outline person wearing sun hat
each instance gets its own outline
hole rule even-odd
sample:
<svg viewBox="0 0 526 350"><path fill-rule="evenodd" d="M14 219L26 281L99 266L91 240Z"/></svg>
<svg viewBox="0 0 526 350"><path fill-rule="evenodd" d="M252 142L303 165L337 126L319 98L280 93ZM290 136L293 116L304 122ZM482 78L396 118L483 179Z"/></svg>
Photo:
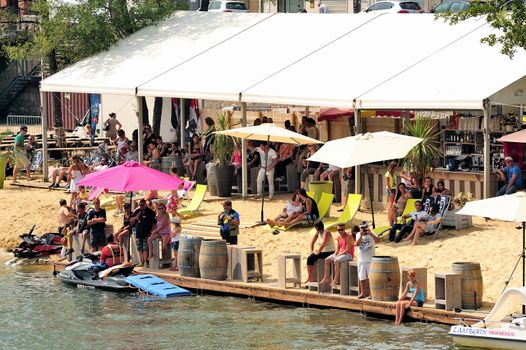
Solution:
<svg viewBox="0 0 526 350"><path fill-rule="evenodd" d="M239 215L232 207L232 203L229 199L223 202L223 207L224 211L218 216L218 225L220 225L220 234L223 239L228 243L233 245L237 245L238 240L239 228L240 220Z"/></svg>
<svg viewBox="0 0 526 350"><path fill-rule="evenodd" d="M522 188L522 174L521 170L518 166L513 164L513 158L510 156L506 156L504 160L506 167L497 169L497 175L499 175L502 181L506 182L506 184L500 188L496 195L496 196L500 196L515 193L517 190Z"/></svg>

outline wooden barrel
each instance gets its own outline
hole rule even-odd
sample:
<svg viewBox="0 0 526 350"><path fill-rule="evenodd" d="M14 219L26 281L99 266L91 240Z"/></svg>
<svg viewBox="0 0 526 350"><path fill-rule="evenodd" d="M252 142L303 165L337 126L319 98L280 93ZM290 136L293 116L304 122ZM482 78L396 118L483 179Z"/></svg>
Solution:
<svg viewBox="0 0 526 350"><path fill-rule="evenodd" d="M227 245L225 240L204 240L201 245L201 250L199 256L199 267L201 278L216 280L226 280L227 276L228 258Z"/></svg>
<svg viewBox="0 0 526 350"><path fill-rule="evenodd" d="M178 263L181 276L194 277L200 277L199 262L199 258L201 246L203 239L200 237L181 237L179 245L178 256Z"/></svg>
<svg viewBox="0 0 526 350"><path fill-rule="evenodd" d="M161 158L161 170L165 173L170 174L170 171L171 167L175 165L176 157L174 156L166 156Z"/></svg>
<svg viewBox="0 0 526 350"><path fill-rule="evenodd" d="M400 270L397 257L389 256L374 256L371 263L369 277L369 281L372 299L380 301L397 301L399 296L400 282Z"/></svg>
<svg viewBox="0 0 526 350"><path fill-rule="evenodd" d="M482 306L483 290L483 282L480 264L472 262L456 262L452 264L452 269L455 273L459 273L461 277L462 308L471 309L479 308Z"/></svg>

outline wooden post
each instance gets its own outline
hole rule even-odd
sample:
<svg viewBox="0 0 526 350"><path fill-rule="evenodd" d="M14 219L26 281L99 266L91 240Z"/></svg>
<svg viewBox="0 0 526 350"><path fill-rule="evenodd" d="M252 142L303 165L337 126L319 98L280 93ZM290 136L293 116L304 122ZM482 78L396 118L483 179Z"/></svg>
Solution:
<svg viewBox="0 0 526 350"><path fill-rule="evenodd" d="M491 165L490 142L490 127L491 105L489 99L485 99L483 102L483 112L484 118L483 122L484 152L484 190L483 192L484 198L488 198L492 195L490 194L491 170Z"/></svg>
<svg viewBox="0 0 526 350"><path fill-rule="evenodd" d="M135 101L136 104L135 109L138 125L138 143L137 147L138 153L138 159L139 163L142 163L144 158L143 145L144 142L143 137L143 130L142 109L142 101L140 96L136 96Z"/></svg>
<svg viewBox="0 0 526 350"><path fill-rule="evenodd" d="M404 134L407 135L407 130L406 126L408 122L409 124L410 118L410 112L409 110L405 110L404 116L403 131Z"/></svg>
<svg viewBox="0 0 526 350"><path fill-rule="evenodd" d="M41 138L42 143L43 161L43 182L47 182L49 177L48 170L48 161L47 138L47 126L48 128L47 121L47 97L46 92L40 91L41 112L42 140Z"/></svg>
<svg viewBox="0 0 526 350"><path fill-rule="evenodd" d="M242 150L241 148L242 154L242 198L246 198L248 194L248 178L247 155L247 146L244 140L242 140ZM247 127L247 109L246 102L241 102L241 121L242 127Z"/></svg>

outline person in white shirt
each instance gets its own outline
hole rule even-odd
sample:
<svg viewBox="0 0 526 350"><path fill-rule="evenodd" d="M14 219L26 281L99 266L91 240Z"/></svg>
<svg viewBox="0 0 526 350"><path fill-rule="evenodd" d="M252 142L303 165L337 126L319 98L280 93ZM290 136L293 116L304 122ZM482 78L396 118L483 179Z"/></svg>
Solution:
<svg viewBox="0 0 526 350"><path fill-rule="evenodd" d="M269 184L269 198L270 200L274 199L274 175L275 167L278 161L278 156L275 150L270 148L267 142L261 142L259 147L256 148L260 156L260 169L258 173L257 180L257 194L256 199L264 195L264 186L265 174Z"/></svg>
<svg viewBox="0 0 526 350"><path fill-rule="evenodd" d="M416 210L402 216L402 223L397 223L393 224L390 230L389 237L389 241L392 242L399 243L403 239L405 235L411 233L413 229L415 222L420 221L427 215L427 212L423 209L423 205L421 201L416 201L414 205ZM400 231L397 236L396 232L397 230L401 230ZM406 221L410 218L412 219L408 222Z"/></svg>
<svg viewBox="0 0 526 350"><path fill-rule="evenodd" d="M358 296L358 300L370 296L369 279L369 274L372 258L375 254L375 244L379 242L379 237L370 230L366 221L363 221L360 225L360 232L357 234L355 246L359 247L358 266L358 270L359 288L360 292Z"/></svg>
<svg viewBox="0 0 526 350"><path fill-rule="evenodd" d="M441 221L443 220L441 215L438 212L437 206L432 206L430 213L425 215L424 217L419 220L415 222L413 229L411 233L408 237L403 240L403 242L413 241L412 245L414 246L418 243L420 235L424 233L431 233L437 230Z"/></svg>

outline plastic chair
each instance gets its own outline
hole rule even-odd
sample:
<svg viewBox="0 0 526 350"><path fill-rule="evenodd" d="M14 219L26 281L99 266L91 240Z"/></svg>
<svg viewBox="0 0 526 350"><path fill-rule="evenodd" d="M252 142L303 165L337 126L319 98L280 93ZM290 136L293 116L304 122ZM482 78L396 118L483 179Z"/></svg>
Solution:
<svg viewBox="0 0 526 350"><path fill-rule="evenodd" d="M187 207L182 209L179 209L178 212L179 214L189 216L195 214L198 210L205 197L207 189L207 185L199 184L197 184L196 189L191 201Z"/></svg>
<svg viewBox="0 0 526 350"><path fill-rule="evenodd" d="M420 201L420 199L417 199L411 198L407 200L405 208L402 214L402 215L397 218L397 223L400 224L402 223L402 217L416 210L415 205L416 201ZM387 231L391 229L391 226L380 226L382 227L377 227L374 229L372 231L379 236L380 236Z"/></svg>
<svg viewBox="0 0 526 350"><path fill-rule="evenodd" d="M329 220L324 223L325 228L328 229L332 227L336 226L340 224L346 224L352 221L352 220L359 209L362 198L362 194L349 194L346 205L339 217L335 220Z"/></svg>
<svg viewBox="0 0 526 350"><path fill-rule="evenodd" d="M318 220L322 220L327 214L334 199L334 194L331 194L323 192L320 198L320 200L318 204L317 202L318 207L318 211L319 215ZM308 225L307 221L301 221L293 225L287 227L279 226L272 228L272 231L276 229L282 231L286 231L293 227L300 225Z"/></svg>

